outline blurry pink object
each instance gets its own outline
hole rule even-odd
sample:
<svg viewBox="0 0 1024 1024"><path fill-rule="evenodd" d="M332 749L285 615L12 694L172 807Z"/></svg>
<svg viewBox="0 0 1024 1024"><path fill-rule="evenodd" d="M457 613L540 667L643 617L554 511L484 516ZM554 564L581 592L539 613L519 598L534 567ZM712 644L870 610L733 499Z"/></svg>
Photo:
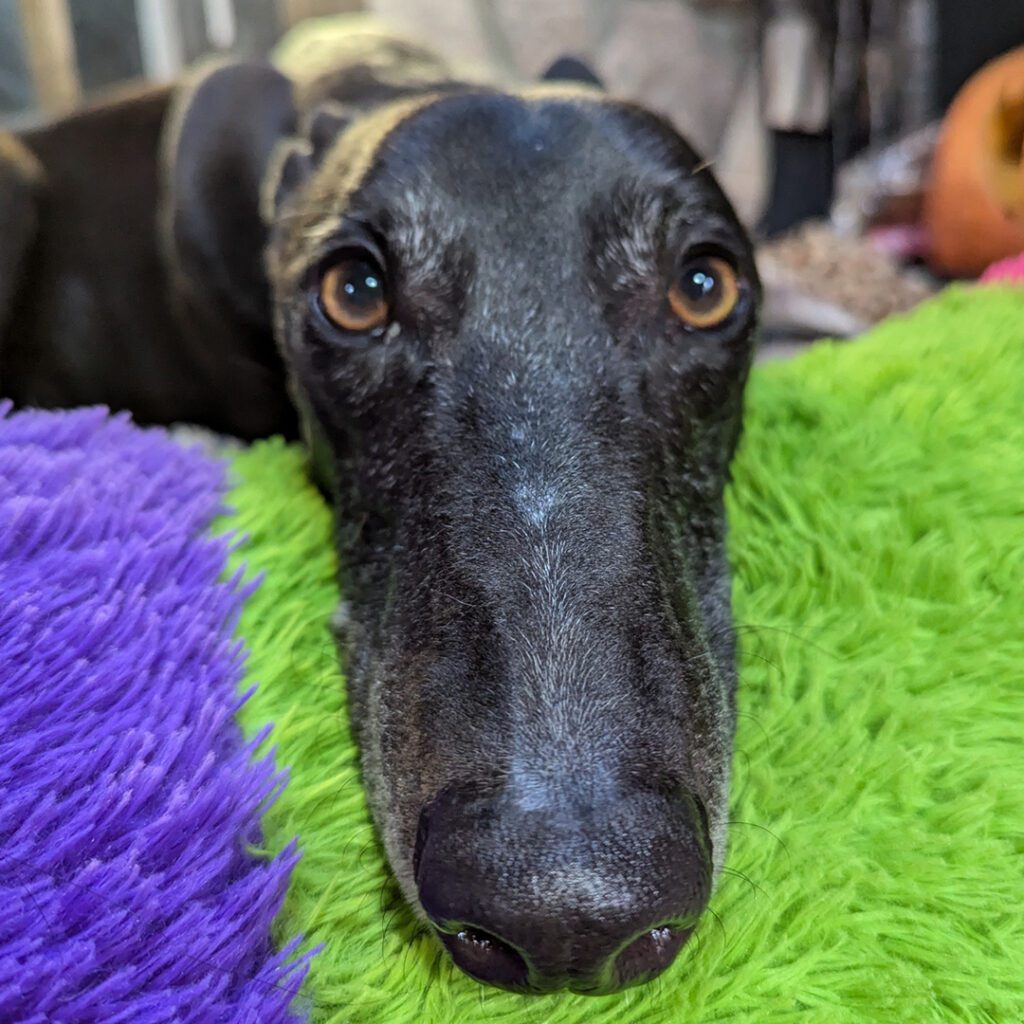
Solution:
<svg viewBox="0 0 1024 1024"><path fill-rule="evenodd" d="M1020 254L1000 260L992 264L984 271L979 279L981 283L1003 283L1024 285L1024 252Z"/></svg>
<svg viewBox="0 0 1024 1024"><path fill-rule="evenodd" d="M922 257L928 252L928 239L926 230L921 226L913 224L891 224L870 228L867 233L867 238L875 249L886 253L898 262L905 262Z"/></svg>

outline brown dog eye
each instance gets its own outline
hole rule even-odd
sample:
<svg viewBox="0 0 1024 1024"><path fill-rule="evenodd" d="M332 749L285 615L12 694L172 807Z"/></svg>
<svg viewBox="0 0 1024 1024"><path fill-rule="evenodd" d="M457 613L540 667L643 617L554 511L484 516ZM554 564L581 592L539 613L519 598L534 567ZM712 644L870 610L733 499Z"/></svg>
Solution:
<svg viewBox="0 0 1024 1024"><path fill-rule="evenodd" d="M737 274L726 260L715 256L705 256L688 261L669 290L668 297L673 312L688 326L699 329L714 327L724 322L734 310L739 300L740 290Z"/></svg>
<svg viewBox="0 0 1024 1024"><path fill-rule="evenodd" d="M319 291L320 305L328 319L337 327L350 333L366 333L387 325L389 313L383 274L376 263L356 256L342 259L328 268L321 279Z"/></svg>

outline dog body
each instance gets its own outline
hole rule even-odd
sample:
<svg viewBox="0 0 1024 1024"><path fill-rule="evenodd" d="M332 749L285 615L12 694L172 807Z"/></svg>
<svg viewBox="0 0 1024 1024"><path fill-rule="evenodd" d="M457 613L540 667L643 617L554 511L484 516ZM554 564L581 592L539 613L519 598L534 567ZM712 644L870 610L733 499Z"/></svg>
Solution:
<svg viewBox="0 0 1024 1024"><path fill-rule="evenodd" d="M483 980L521 990L607 991L651 977L671 962L704 908L724 854L736 684L722 496L739 431L759 290L749 242L712 177L666 122L586 86L553 84L509 92L434 76L417 57L416 75L403 82L395 61L343 68L300 88L269 67L235 66L212 70L173 104L162 194L164 245L158 279L188 348L209 342L275 373L273 358L246 345L275 336L305 431L322 453L336 493L351 715L359 736L371 808L402 891L466 971ZM216 322L229 326L225 339L201 334Z"/></svg>
<svg viewBox="0 0 1024 1024"><path fill-rule="evenodd" d="M266 64L235 67L233 89L210 88L217 70L203 69L176 87L134 91L15 136L0 134L0 393L19 404L58 407L97 403L128 410L142 423L192 422L243 439L297 434L297 417L285 386L285 370L274 339L262 257L267 232L257 213L263 172L274 146L327 101L345 102L355 112L419 91L456 86L445 64L417 46L371 32L353 40L325 72L300 83L286 82ZM213 125L225 132L209 147ZM253 97L263 107L253 116Z"/></svg>
<svg viewBox="0 0 1024 1024"><path fill-rule="evenodd" d="M174 93L163 88L91 109L9 141L31 157L37 169L29 194L23 196L19 209L32 211L33 231L0 237L0 267L10 292L0 310L0 389L20 404L59 406L100 403L131 411L141 422L168 423L182 419L245 438L295 432L295 418L283 386L283 369L267 325L267 310L241 311L216 289L205 286L197 297L174 249L167 214L167 171L160 159Z"/></svg>

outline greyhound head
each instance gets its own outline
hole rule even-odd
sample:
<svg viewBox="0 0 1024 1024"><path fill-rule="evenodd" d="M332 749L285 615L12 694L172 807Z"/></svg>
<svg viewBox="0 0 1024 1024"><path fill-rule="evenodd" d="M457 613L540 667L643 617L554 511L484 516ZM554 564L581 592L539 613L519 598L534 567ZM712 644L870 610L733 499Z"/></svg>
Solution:
<svg viewBox="0 0 1024 1024"><path fill-rule="evenodd" d="M362 110L322 110L280 145L263 182L267 277L276 333L309 429L328 454L336 489L338 543L347 615L349 697L371 806L391 864L408 901L434 928L458 965L479 979L517 990L605 992L650 978L669 964L703 912L724 855L736 684L722 493L738 436L759 292L749 241L711 175L665 120L587 88L541 86L514 94L482 89L430 91Z"/></svg>

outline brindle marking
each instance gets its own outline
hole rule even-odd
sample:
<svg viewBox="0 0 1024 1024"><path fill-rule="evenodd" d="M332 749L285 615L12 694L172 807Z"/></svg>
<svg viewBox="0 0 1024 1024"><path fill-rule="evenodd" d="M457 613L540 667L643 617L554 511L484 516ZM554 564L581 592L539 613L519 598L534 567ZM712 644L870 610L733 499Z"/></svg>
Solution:
<svg viewBox="0 0 1024 1024"><path fill-rule="evenodd" d="M4 388L20 397L53 402L104 400L133 407L148 419L194 418L247 436L290 427L280 365L334 490L348 626L348 688L371 806L392 867L410 904L434 925L458 964L479 978L522 990L606 991L646 979L666 967L689 934L723 863L736 686L723 501L751 356L759 290L749 242L710 173L664 120L584 86L549 85L509 92L428 74L418 56L414 80L403 87L393 60L379 82L372 67L343 67L301 89L267 66L218 66L181 90L167 118L165 100L140 101L130 157L146 164L143 185L121 184L125 207L100 204L107 235L95 234L99 214L61 197L75 125L24 138L50 178L29 283L3 351ZM391 323L379 336L349 336L330 325L316 300L322 272L353 252L376 262L387 281ZM714 330L690 331L668 312L666 289L689 256L712 251L730 261L745 284L736 313ZM122 297L90 277L98 253L110 252ZM54 217L62 209L93 226L64 235ZM164 131L164 185L148 149ZM96 186L97 152L74 172ZM159 232L146 214L160 205ZM68 237L87 251L67 253Z"/></svg>

